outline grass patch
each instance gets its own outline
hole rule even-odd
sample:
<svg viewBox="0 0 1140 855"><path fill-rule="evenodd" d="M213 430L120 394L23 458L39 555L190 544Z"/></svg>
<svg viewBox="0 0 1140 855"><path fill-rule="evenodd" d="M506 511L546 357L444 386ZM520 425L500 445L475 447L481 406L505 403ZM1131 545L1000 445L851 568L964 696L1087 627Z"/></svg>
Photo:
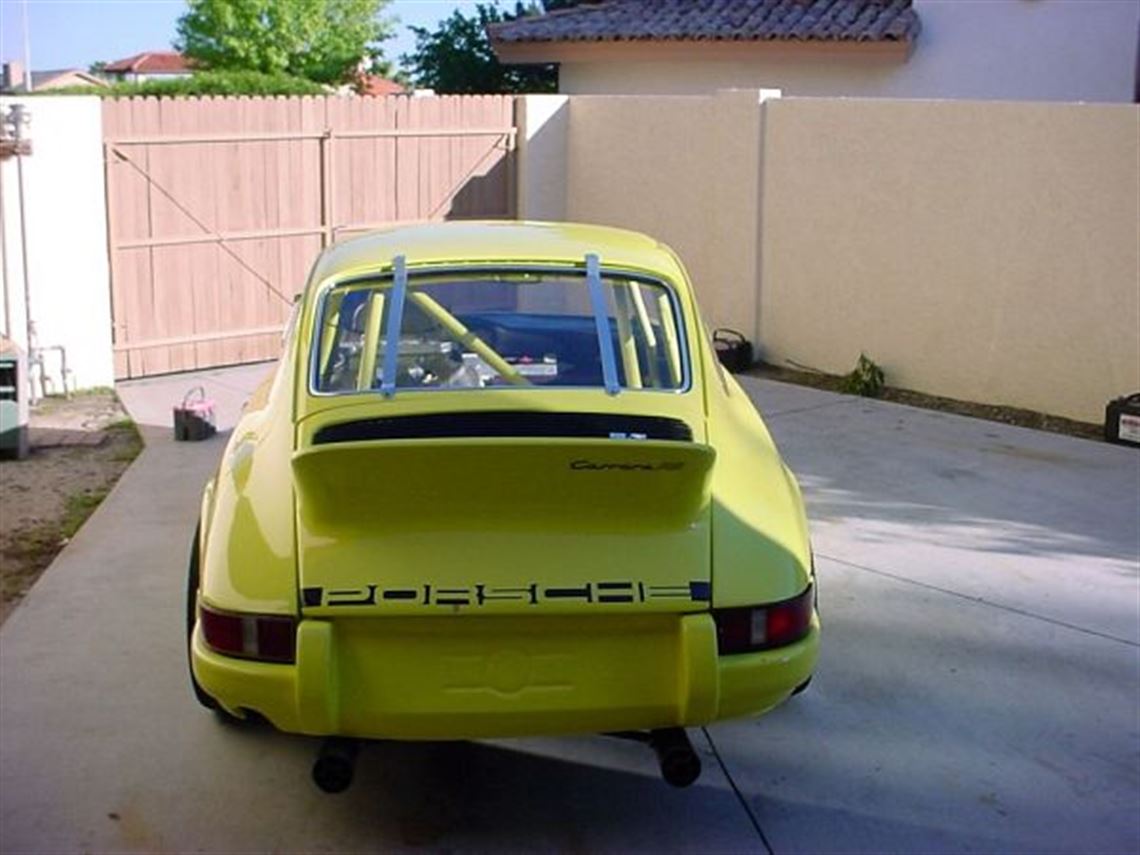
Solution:
<svg viewBox="0 0 1140 855"><path fill-rule="evenodd" d="M4 572L0 574L0 594L6 602L18 599L78 531L110 492L113 483L99 488L87 489L66 498L63 514L58 520L39 523L13 533L2 552Z"/></svg>
<svg viewBox="0 0 1140 855"><path fill-rule="evenodd" d="M46 556L45 566L58 550L61 544L60 528L52 524L41 524L18 532L4 552L4 557L14 560L37 563Z"/></svg>
<svg viewBox="0 0 1140 855"><path fill-rule="evenodd" d="M130 463L141 451L144 444L136 423L131 419L127 418L111 423L104 429L107 433L111 444L116 448L111 457L113 461Z"/></svg>
<svg viewBox="0 0 1140 855"><path fill-rule="evenodd" d="M3 553L6 559L32 565L37 569L44 568L65 544L73 537L83 524L110 492L110 485L95 489L88 489L70 496L66 499L63 514L59 520L40 523L15 533Z"/></svg>
<svg viewBox="0 0 1140 855"><path fill-rule="evenodd" d="M58 526L60 542L68 540L73 536L109 493L109 487L89 490L69 496L65 505L64 515Z"/></svg>
<svg viewBox="0 0 1140 855"><path fill-rule="evenodd" d="M114 388L109 386L93 386L71 391L71 397L81 398L88 397L106 397L115 395ZM66 397L62 395L56 396L54 395L50 397Z"/></svg>
<svg viewBox="0 0 1140 855"><path fill-rule="evenodd" d="M0 595L4 602L11 602L19 599L43 569L47 567L65 544L61 537L59 527L51 524L40 524L14 533L9 539L1 554L3 570L0 574Z"/></svg>

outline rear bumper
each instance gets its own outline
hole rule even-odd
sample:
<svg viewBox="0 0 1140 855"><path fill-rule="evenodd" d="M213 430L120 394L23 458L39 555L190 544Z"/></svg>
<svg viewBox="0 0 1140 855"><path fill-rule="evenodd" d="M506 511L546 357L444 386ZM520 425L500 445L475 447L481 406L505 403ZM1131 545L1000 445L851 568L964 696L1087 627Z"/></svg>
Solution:
<svg viewBox="0 0 1140 855"><path fill-rule="evenodd" d="M197 629L192 638L192 666L199 685L231 712L256 711L284 732L394 739L462 739L697 726L719 719L763 713L781 702L812 674L818 652L819 626L815 617L808 638L782 649L718 657L714 622L709 613L637 619L592 619L586 629L581 618L531 618L482 623L470 619L304 620L299 624L295 665L267 664L226 657L207 650Z"/></svg>

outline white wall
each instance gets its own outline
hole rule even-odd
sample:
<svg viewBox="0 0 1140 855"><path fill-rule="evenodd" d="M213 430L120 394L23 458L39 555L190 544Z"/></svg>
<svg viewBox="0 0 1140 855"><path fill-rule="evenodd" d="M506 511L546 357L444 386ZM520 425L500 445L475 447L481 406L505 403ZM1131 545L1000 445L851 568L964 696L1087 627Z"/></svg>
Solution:
<svg viewBox="0 0 1140 855"><path fill-rule="evenodd" d="M111 314L102 141L101 101L97 97L58 96L25 98L0 98L0 112L6 113L12 104L23 103L32 117L25 132L32 141L32 155L22 158L23 170L25 223L32 316L39 347L61 345L66 348L71 387L113 386ZM7 334L22 347L27 348L21 244L21 225L16 157L0 162L0 192L3 196L4 260L10 318L0 318L8 327ZM44 353L50 391L62 391L59 354L55 351Z"/></svg>
<svg viewBox="0 0 1140 855"><path fill-rule="evenodd" d="M566 218L567 150L569 111L569 97L564 95L527 95L519 97L517 110L518 138L518 200L517 211L519 219L554 221Z"/></svg>
<svg viewBox="0 0 1140 855"><path fill-rule="evenodd" d="M871 97L1124 102L1133 100L1140 8L1138 0L914 0L923 28L909 62L860 55L846 59L821 54L797 55L783 50L749 59L622 62L563 62L560 72L560 91L571 94L709 94L721 88L778 88L787 96L867 96Z"/></svg>

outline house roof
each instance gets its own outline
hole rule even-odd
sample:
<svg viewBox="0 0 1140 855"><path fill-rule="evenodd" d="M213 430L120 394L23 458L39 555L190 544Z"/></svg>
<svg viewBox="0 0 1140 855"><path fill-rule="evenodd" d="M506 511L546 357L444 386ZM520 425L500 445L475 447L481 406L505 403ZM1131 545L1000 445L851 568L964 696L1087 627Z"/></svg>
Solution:
<svg viewBox="0 0 1140 855"><path fill-rule="evenodd" d="M406 90L401 84L378 75L370 74L363 74L357 80L355 86L356 90L360 95L369 96L379 96L404 94Z"/></svg>
<svg viewBox="0 0 1140 855"><path fill-rule="evenodd" d="M910 0L608 0L487 26L493 43L506 44L569 42L672 41L717 41L912 42L922 26Z"/></svg>
<svg viewBox="0 0 1140 855"><path fill-rule="evenodd" d="M66 83L62 78L76 78L75 85L80 87L84 82L93 87L107 87L107 82L95 74L90 74L80 68L56 68L55 71L32 72L32 90L50 88L52 83Z"/></svg>
<svg viewBox="0 0 1140 855"><path fill-rule="evenodd" d="M61 77L71 74L78 74L95 80L92 76L84 73L77 69L58 69L52 70L32 71L31 75L33 91Z"/></svg>
<svg viewBox="0 0 1140 855"><path fill-rule="evenodd" d="M32 71L31 76L32 90L36 91L47 88L51 88L51 83L58 82L68 85L62 78L73 76L79 80L75 85L81 85L85 83L94 87L106 86L106 81L80 69L58 69L50 70ZM8 91L15 93L24 92L22 76Z"/></svg>
<svg viewBox="0 0 1140 855"><path fill-rule="evenodd" d="M145 73L149 74L174 73L183 73L192 71L193 67L190 61L181 54L174 51L150 51L108 63L103 70L108 73Z"/></svg>

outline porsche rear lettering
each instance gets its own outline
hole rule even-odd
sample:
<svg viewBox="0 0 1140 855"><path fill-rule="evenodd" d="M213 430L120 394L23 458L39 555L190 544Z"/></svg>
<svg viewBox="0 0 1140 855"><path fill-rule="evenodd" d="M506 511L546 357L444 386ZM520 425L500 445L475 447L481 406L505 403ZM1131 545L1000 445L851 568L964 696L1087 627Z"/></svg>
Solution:
<svg viewBox="0 0 1140 855"><path fill-rule="evenodd" d="M377 585L370 585L362 589L338 590L331 590L327 592L330 605L357 606L374 605L376 601Z"/></svg>
<svg viewBox="0 0 1140 855"><path fill-rule="evenodd" d="M710 600L709 582L697 581L675 585L657 585L628 581L605 581L566 586L546 586L535 583L513 587L491 586L482 583L464 587L434 587L427 583L417 588L384 588L378 583L352 589L327 589L319 587L305 587L302 596L305 607L333 607L350 609L356 607L381 606L397 601L432 607L484 606L489 603L512 602L530 606L554 603L577 602L595 605L602 605L680 599L703 603Z"/></svg>

